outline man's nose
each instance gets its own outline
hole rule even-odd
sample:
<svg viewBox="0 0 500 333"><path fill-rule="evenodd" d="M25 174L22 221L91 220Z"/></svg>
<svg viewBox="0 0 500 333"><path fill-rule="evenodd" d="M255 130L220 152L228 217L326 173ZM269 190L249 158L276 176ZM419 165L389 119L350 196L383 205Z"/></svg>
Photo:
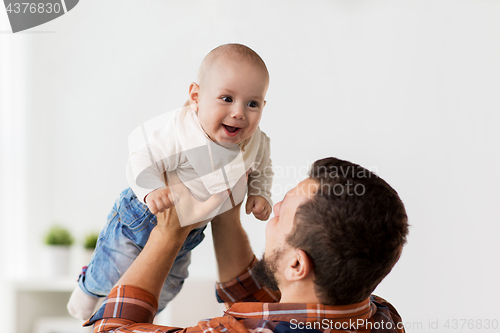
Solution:
<svg viewBox="0 0 500 333"><path fill-rule="evenodd" d="M273 208L273 212L275 217L279 217L280 208L282 201L281 201L277 203L276 203Z"/></svg>

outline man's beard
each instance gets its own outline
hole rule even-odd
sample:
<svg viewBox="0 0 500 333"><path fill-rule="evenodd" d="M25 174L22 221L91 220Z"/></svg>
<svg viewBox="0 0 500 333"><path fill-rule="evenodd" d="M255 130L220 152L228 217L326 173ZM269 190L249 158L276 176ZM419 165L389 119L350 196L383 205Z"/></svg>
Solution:
<svg viewBox="0 0 500 333"><path fill-rule="evenodd" d="M270 258L266 259L264 254L261 260L254 265L252 269L253 274L259 283L270 289L274 291L278 291L279 290L277 281L275 275L277 268L277 264L279 260L284 252L282 248L274 251Z"/></svg>

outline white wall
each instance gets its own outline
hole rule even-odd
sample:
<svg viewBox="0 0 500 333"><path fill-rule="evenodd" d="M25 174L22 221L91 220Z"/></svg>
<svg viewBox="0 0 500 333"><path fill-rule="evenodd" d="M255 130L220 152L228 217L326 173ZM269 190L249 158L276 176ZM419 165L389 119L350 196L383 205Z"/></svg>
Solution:
<svg viewBox="0 0 500 333"><path fill-rule="evenodd" d="M406 205L412 228L401 260L376 292L393 302L406 322L422 322L424 332L429 321L452 319L498 319L500 289L497 281L500 225L498 215L500 121L498 92L500 87L500 2L479 0L295 1L105 1L85 0L65 16L22 34L0 34L0 40L13 44L11 53L19 54L19 44L26 59L18 61L10 81L26 73L25 85L14 90L24 98L12 110L24 116L25 144L22 177L23 191L12 198L4 188L3 212L18 199L25 197L16 226L6 230L28 230L16 234L18 248L28 248L24 270L35 270L41 235L53 221L61 221L77 235L101 228L116 196L126 185L124 169L127 158L127 134L142 121L178 107L186 100L189 83L195 79L197 66L208 51L222 43L237 42L251 46L265 59L272 77L261 127L272 139L272 156L277 173L274 200L279 201L286 191L304 177L312 161L327 156L341 157L374 169L398 191ZM209 240L195 252L191 275L198 277L216 276ZM264 223L248 218L244 221L257 254L262 253Z"/></svg>

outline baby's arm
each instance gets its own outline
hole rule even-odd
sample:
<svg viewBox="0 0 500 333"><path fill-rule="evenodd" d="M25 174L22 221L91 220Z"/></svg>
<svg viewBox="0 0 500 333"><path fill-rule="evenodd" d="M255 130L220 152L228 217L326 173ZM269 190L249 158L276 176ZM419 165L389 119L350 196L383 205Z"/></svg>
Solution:
<svg viewBox="0 0 500 333"><path fill-rule="evenodd" d="M260 160L257 160L258 164L256 169L248 174L248 197L246 205L246 213L250 214L251 211L258 220L267 220L272 211L271 189L273 176L274 174L272 170L272 162L270 156L270 139L263 133L262 133L260 149L261 151L256 155L261 156Z"/></svg>

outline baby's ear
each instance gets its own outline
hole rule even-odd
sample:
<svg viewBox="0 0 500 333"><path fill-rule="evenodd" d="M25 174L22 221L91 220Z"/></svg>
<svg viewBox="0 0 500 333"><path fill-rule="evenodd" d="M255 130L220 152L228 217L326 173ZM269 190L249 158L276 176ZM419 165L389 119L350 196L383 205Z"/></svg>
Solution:
<svg viewBox="0 0 500 333"><path fill-rule="evenodd" d="M199 86L197 83L193 82L192 82L189 87L189 103L192 110L197 112L199 107L198 103L199 101Z"/></svg>

